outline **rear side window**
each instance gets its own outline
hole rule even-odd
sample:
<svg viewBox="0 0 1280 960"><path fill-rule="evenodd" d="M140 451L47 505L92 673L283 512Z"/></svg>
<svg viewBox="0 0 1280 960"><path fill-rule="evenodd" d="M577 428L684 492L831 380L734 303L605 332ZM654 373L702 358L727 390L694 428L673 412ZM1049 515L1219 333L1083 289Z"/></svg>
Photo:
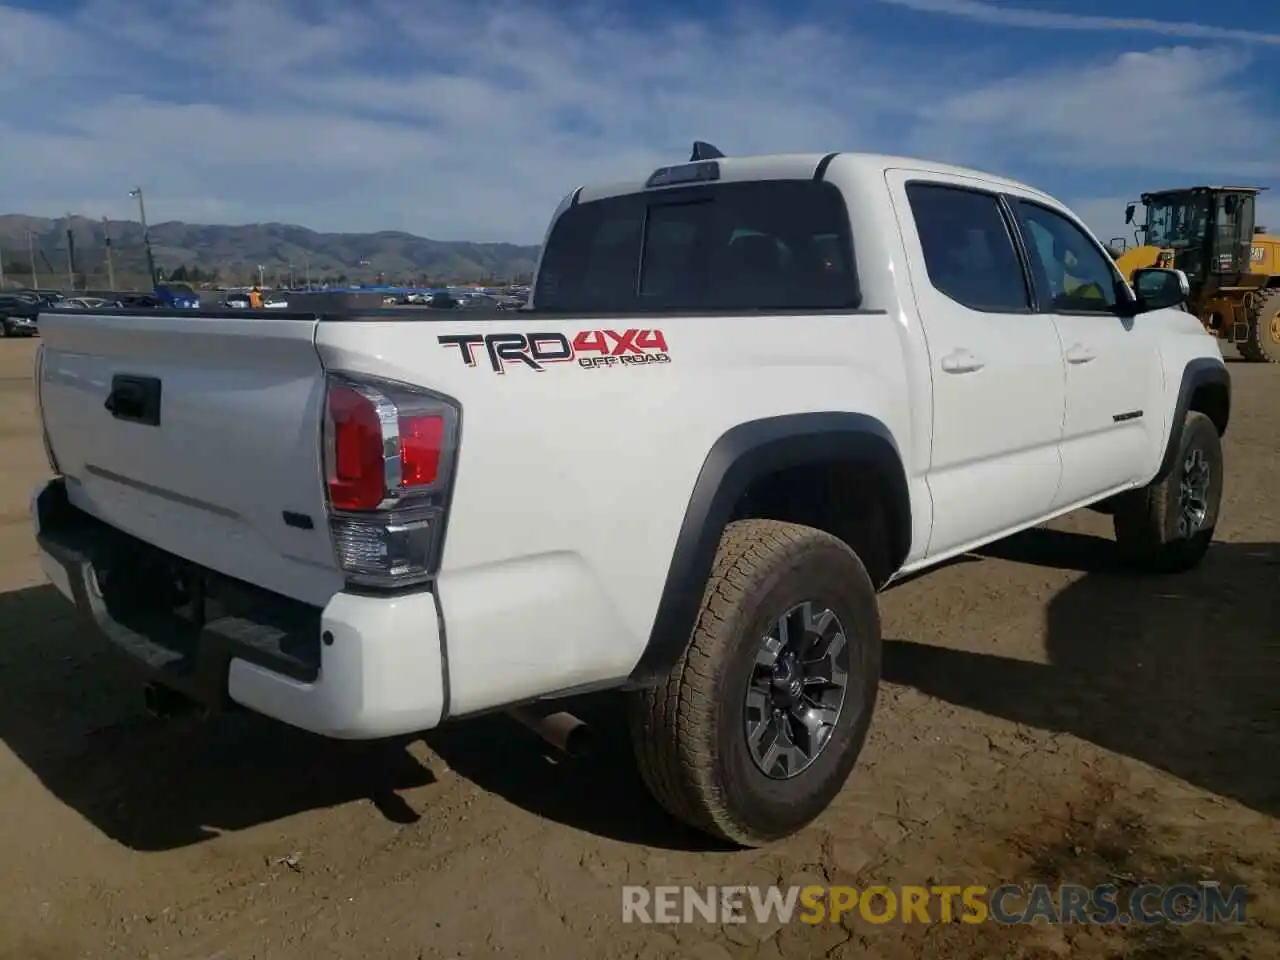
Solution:
<svg viewBox="0 0 1280 960"><path fill-rule="evenodd" d="M834 185L817 181L753 181L680 188L604 199L573 206L560 217L547 242L535 292L536 307L548 311L661 312L708 310L750 311L852 309L861 304L847 213L842 195Z"/></svg>
<svg viewBox="0 0 1280 960"><path fill-rule="evenodd" d="M1029 295L1020 261L996 195L934 184L907 184L907 195L920 239L931 284L940 292L963 306L982 312L1024 312L1030 309Z"/></svg>

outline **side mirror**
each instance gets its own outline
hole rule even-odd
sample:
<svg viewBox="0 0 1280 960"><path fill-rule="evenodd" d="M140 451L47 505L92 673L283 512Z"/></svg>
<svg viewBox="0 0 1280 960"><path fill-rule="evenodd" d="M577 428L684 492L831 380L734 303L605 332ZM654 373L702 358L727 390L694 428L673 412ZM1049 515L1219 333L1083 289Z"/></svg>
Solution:
<svg viewBox="0 0 1280 960"><path fill-rule="evenodd" d="M1126 251L1127 247L1127 240L1123 237L1115 237L1110 240L1110 245L1122 253Z"/></svg>
<svg viewBox="0 0 1280 960"><path fill-rule="evenodd" d="M1125 224L1127 225L1132 223L1135 214L1136 204L1131 203L1126 206L1125 213Z"/></svg>
<svg viewBox="0 0 1280 960"><path fill-rule="evenodd" d="M1190 295L1190 286L1188 278L1182 270L1161 268L1144 268L1133 271L1132 286L1137 298L1136 302L1129 304L1126 312L1132 315L1162 309L1174 308L1183 305Z"/></svg>

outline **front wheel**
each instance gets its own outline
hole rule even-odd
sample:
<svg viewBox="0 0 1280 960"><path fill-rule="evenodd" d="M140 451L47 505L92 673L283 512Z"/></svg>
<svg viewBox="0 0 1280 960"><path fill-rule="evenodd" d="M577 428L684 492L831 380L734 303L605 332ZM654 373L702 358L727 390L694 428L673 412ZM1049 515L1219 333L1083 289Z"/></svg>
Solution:
<svg viewBox="0 0 1280 960"><path fill-rule="evenodd" d="M882 641L875 589L860 559L844 542L817 529L767 519L731 523L723 533L692 638L682 658L659 686L631 695L630 730L640 771L650 791L671 814L695 828L742 846L758 846L796 833L824 811L843 787L865 743L879 687Z"/></svg>
<svg viewBox="0 0 1280 960"><path fill-rule="evenodd" d="M1256 293L1249 309L1246 339L1237 345L1242 357L1248 361L1280 363L1280 289L1272 289Z"/></svg>
<svg viewBox="0 0 1280 960"><path fill-rule="evenodd" d="M1198 565L1209 548L1218 518L1223 488L1224 473L1221 439L1213 422L1203 413L1191 411L1186 416L1174 468L1166 478L1127 495L1119 501L1113 519L1117 542L1125 558L1140 568L1168 573L1185 571Z"/></svg>

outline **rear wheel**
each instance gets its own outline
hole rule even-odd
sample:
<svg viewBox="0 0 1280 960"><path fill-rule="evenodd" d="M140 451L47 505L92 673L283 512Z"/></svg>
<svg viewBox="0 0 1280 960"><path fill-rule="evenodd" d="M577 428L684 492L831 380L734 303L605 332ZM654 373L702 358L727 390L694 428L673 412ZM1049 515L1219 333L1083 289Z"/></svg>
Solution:
<svg viewBox="0 0 1280 960"><path fill-rule="evenodd" d="M671 814L698 829L743 846L757 846L795 833L822 813L843 787L866 741L878 689L881 659L881 637L875 589L861 561L842 541L814 528L774 521L750 520L732 523L723 534L690 645L666 679L657 687L634 694L629 705L631 734L640 770L650 791Z"/></svg>
<svg viewBox="0 0 1280 960"><path fill-rule="evenodd" d="M1248 311L1247 339L1237 346L1242 357L1250 361L1275 363L1280 362L1280 289L1271 289L1256 294Z"/></svg>
<svg viewBox="0 0 1280 960"><path fill-rule="evenodd" d="M1176 461L1168 477L1119 499L1113 519L1117 542L1127 560L1139 567L1157 572L1180 572L1196 566L1203 558L1211 543L1219 512L1224 478L1221 441L1216 427L1205 414L1193 411L1186 415Z"/></svg>

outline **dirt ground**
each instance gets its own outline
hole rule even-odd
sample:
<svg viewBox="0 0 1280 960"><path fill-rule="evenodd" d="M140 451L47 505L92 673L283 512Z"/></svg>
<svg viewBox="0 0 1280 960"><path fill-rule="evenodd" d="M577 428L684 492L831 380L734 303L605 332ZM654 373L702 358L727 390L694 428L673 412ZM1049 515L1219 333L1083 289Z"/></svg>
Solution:
<svg viewBox="0 0 1280 960"><path fill-rule="evenodd" d="M137 679L42 579L26 514L30 489L46 472L33 410L30 341L0 343L0 860L7 893L0 900L0 959L187 958L194 960L483 957L896 958L1267 958L1280 951L1280 368L1233 363L1236 403L1228 444L1228 492L1217 544L1201 569L1178 579L1137 579L1113 570L1108 518L1082 513L894 588L885 594L886 682L868 749L836 806L808 831L772 848L746 853L716 849L663 817L641 788L611 700L586 701L582 712L603 725L602 748L588 761L553 761L536 739L501 716L467 722L406 743L330 743L251 716L157 721L144 714ZM1160 883L1208 879L1251 887L1246 926L1046 926L870 924L855 916L839 924L645 926L621 923L622 884L851 884Z"/></svg>

